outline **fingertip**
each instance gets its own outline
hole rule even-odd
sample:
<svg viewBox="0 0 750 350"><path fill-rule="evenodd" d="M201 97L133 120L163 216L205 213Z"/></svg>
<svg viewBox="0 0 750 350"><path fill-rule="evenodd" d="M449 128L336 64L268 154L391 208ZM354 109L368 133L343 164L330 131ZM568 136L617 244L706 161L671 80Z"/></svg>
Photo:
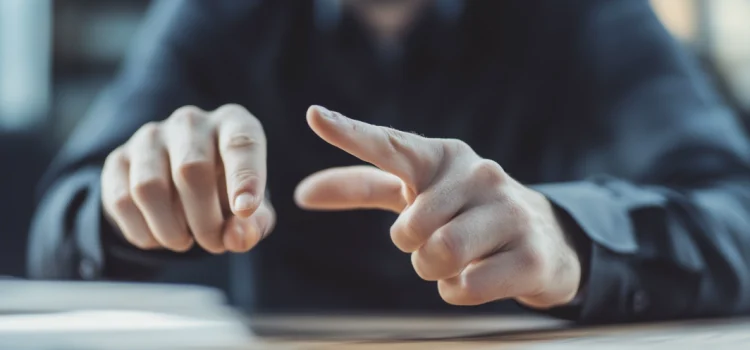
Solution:
<svg viewBox="0 0 750 350"><path fill-rule="evenodd" d="M308 123L313 130L317 132L321 131L321 127L323 127L327 124L330 124L335 122L339 119L340 115L322 106L318 105L313 105L308 108L306 118Z"/></svg>
<svg viewBox="0 0 750 350"><path fill-rule="evenodd" d="M294 190L294 200L296 205L300 208L306 210L322 210L327 209L325 204L330 204L331 200L330 196L335 196L335 194L331 192L331 185L330 181L325 181L330 179L326 179L326 175L330 175L327 171L323 171L311 175L301 181Z"/></svg>
<svg viewBox="0 0 750 350"><path fill-rule="evenodd" d="M331 120L333 120L335 117L334 113L325 107L318 105L313 105L308 108L307 115L309 121L312 118L321 118Z"/></svg>
<svg viewBox="0 0 750 350"><path fill-rule="evenodd" d="M223 243L228 251L236 253L241 252L244 244L243 239L243 234L240 227L236 220L232 220L225 230L223 237Z"/></svg>
<svg viewBox="0 0 750 350"><path fill-rule="evenodd" d="M223 242L225 246L230 252L239 253L245 252L253 248L260 240L263 234L257 223L253 218L249 219L234 217L229 222L225 230L223 237Z"/></svg>
<svg viewBox="0 0 750 350"><path fill-rule="evenodd" d="M133 245L142 250L153 250L158 249L163 247L154 237L149 235L148 237L139 238L135 238L130 240Z"/></svg>
<svg viewBox="0 0 750 350"><path fill-rule="evenodd" d="M306 120L308 124L311 128L315 129L316 120L320 117L319 108L317 105L314 105L309 107L306 113Z"/></svg>
<svg viewBox="0 0 750 350"><path fill-rule="evenodd" d="M306 113L306 119L309 124L317 117L318 111L318 106L316 105L311 105L308 109Z"/></svg>
<svg viewBox="0 0 750 350"><path fill-rule="evenodd" d="M295 204L299 207L303 209L307 209L309 205L308 200L309 184L306 178L299 183L295 189L293 197L294 197Z"/></svg>
<svg viewBox="0 0 750 350"><path fill-rule="evenodd" d="M213 255L219 255L223 254L227 252L227 250L225 247L217 248L216 249L212 248L203 247L204 250L209 253Z"/></svg>
<svg viewBox="0 0 750 350"><path fill-rule="evenodd" d="M178 246L171 248L172 251L180 253L184 253L188 251L192 248L195 243L194 239L191 237L185 241L186 242Z"/></svg>

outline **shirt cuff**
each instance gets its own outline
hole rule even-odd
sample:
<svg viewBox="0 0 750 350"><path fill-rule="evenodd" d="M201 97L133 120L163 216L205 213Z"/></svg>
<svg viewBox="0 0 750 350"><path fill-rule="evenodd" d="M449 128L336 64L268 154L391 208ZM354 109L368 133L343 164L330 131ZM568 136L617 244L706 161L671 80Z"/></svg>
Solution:
<svg viewBox="0 0 750 350"><path fill-rule="evenodd" d="M93 279L99 276L104 262L99 237L99 168L93 167L84 169L62 179L48 191L48 195L43 198L39 205L31 228L28 257L28 273L31 278L50 279Z"/></svg>
<svg viewBox="0 0 750 350"><path fill-rule="evenodd" d="M583 282L585 293L579 293L578 300L570 305L548 310L551 315L575 320L581 323L619 322L634 319L647 308L648 301L647 294L639 288L638 276L633 270L633 257L638 253L638 246L629 212L631 208L657 203L659 199L654 195L623 183L605 178L601 178L591 181L543 185L532 187L546 196L555 208L565 213L560 216L570 218L566 229L573 240L578 235L585 235L591 242L588 264L582 264L582 276L587 276Z"/></svg>

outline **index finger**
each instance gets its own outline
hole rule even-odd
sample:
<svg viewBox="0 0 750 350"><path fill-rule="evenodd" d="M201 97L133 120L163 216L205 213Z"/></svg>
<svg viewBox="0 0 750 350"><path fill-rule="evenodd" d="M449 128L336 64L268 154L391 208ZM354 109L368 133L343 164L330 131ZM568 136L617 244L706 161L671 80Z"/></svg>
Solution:
<svg viewBox="0 0 750 350"><path fill-rule="evenodd" d="M257 209L264 197L266 181L266 139L261 123L250 113L241 106L233 105L227 105L220 108L213 113L217 123L218 145L221 158L225 172L228 198L232 212L236 215L242 217L249 217Z"/></svg>
<svg viewBox="0 0 750 350"><path fill-rule="evenodd" d="M383 170L397 176L416 191L420 192L428 186L439 169L442 158L442 148L438 142L413 134L385 127L373 125L345 117L339 113L330 111L320 106L313 106L308 109L307 116L308 123L315 133L327 142L366 162L370 163Z"/></svg>

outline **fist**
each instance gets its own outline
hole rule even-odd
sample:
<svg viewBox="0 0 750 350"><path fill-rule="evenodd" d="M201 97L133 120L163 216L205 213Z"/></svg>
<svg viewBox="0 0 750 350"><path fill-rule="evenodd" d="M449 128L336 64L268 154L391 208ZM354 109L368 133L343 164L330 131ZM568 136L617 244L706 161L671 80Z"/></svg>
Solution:
<svg viewBox="0 0 750 350"><path fill-rule="evenodd" d="M410 254L413 267L422 280L437 281L438 292L446 302L458 305L475 305L501 299L512 298L531 307L546 308L570 302L578 292L581 266L576 253L569 243L548 200L542 195L516 182L497 163L480 157L466 144L457 140L424 138L416 135L360 122L314 106L308 112L308 122L314 131L327 142L377 167L362 166L328 169L312 175L300 183L296 191L296 200L302 208L321 210L376 209L390 210L400 214L391 228L391 239L400 250Z"/></svg>
<svg viewBox="0 0 750 350"><path fill-rule="evenodd" d="M145 124L123 145L112 152L106 159L101 176L102 202L106 216L118 227L129 242L142 249L162 248L180 252L190 249L196 242L207 251L216 254L227 251L238 252L247 251L260 241L272 228L275 218L272 207L264 198L266 179L266 142L263 129L259 121L241 106L227 105L209 113L194 107L181 107L164 121Z"/></svg>

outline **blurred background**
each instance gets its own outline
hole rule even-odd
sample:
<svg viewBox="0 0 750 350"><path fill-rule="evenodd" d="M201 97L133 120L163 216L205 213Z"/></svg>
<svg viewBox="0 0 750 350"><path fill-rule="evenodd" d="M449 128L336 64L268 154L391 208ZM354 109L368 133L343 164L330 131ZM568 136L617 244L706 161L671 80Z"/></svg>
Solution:
<svg viewBox="0 0 750 350"><path fill-rule="evenodd" d="M23 276L25 268L26 233L34 204L34 188L44 169L79 118L84 115L92 100L117 70L120 61L126 51L150 0L0 0L0 165L0 275ZM652 0L655 11L679 40L699 57L706 71L745 124L750 128L750 44L747 40L750 36L750 0Z"/></svg>

